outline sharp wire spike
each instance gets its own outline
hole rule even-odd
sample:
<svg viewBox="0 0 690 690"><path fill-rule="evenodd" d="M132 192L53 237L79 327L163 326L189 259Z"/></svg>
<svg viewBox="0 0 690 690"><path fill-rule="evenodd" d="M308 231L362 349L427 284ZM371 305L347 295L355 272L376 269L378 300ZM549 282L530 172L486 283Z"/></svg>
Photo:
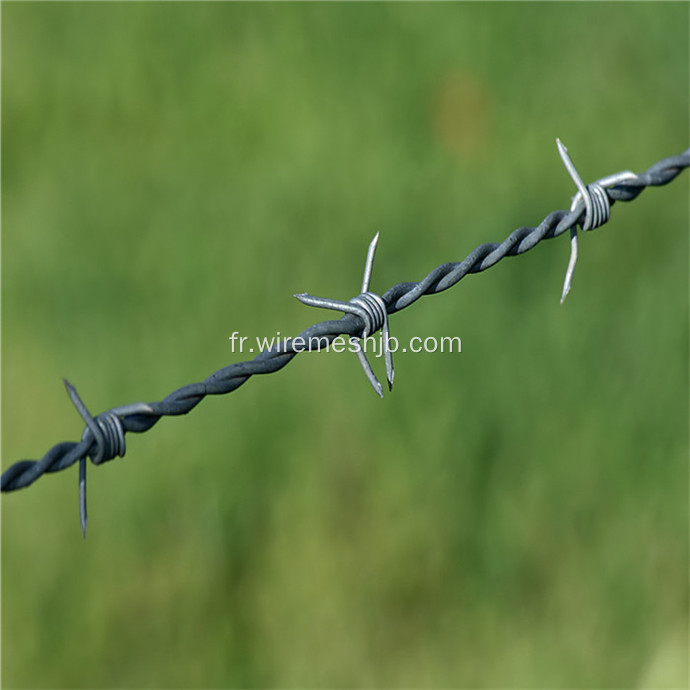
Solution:
<svg viewBox="0 0 690 690"><path fill-rule="evenodd" d="M365 264L365 268L362 285L361 293L365 293L369 291L370 282L376 250L380 233L377 232L370 244L368 250Z"/></svg>
<svg viewBox="0 0 690 690"><path fill-rule="evenodd" d="M557 138L557 145L560 156L568 172L576 186L580 195L584 201L585 205L585 220L583 224L583 229L590 229L593 210L591 197L587 188L575 167L564 144ZM572 281L578 258L578 247L577 224L571 228L571 252L563 287L560 303L563 304L572 286ZM571 207L571 211L573 211L577 201L577 195L573 200Z"/></svg>
<svg viewBox="0 0 690 690"><path fill-rule="evenodd" d="M389 391L392 391L394 372L391 351L389 345L390 336L388 322L387 306L381 297L375 293L370 292L369 288L375 255L380 233L378 231L370 243L367 253L361 293L347 302L314 296L307 293L299 293L294 295L299 301L307 305L350 313L360 317L364 325L360 340L364 340L377 330L382 329L382 346L384 354L386 373ZM358 341L356 352L357 356L366 375L378 396L383 397L383 389L366 357L362 344Z"/></svg>
<svg viewBox="0 0 690 690"><path fill-rule="evenodd" d="M571 239L571 253L565 277L560 303L563 304L565 299L570 291L572 284L572 280L578 257L578 236L576 226L570 229Z"/></svg>
<svg viewBox="0 0 690 690"><path fill-rule="evenodd" d="M62 379L72 402L88 428L95 438L99 438L99 431L96 422L90 414L74 387L66 379ZM83 537L85 539L88 519L87 514L86 487L86 457L80 459L79 468L79 505L80 521Z"/></svg>
<svg viewBox="0 0 690 690"><path fill-rule="evenodd" d="M80 415L85 423L93 432L94 430L95 422L77 392L74 386L65 379L63 379L64 384L71 400Z"/></svg>
<svg viewBox="0 0 690 690"><path fill-rule="evenodd" d="M390 337L388 320L386 317L383 327L383 347L386 371L386 375L389 388L389 392L392 392L394 376L394 371L392 359L392 353L390 349L389 342Z"/></svg>
<svg viewBox="0 0 690 690"><path fill-rule="evenodd" d="M360 342L357 342L357 347L356 354L369 381L377 394L383 399L383 389L381 383L375 375L371 366L363 350Z"/></svg>
<svg viewBox="0 0 690 690"><path fill-rule="evenodd" d="M314 296L307 293L298 293L293 296L305 305L331 309L337 311L348 311L351 313L358 313L353 310L353 305L347 302Z"/></svg>
<svg viewBox="0 0 690 690"><path fill-rule="evenodd" d="M80 459L79 470L79 499L80 521L83 537L85 540L88 520L87 513L86 490L86 457Z"/></svg>
<svg viewBox="0 0 690 690"><path fill-rule="evenodd" d="M560 156L566 168L582 197L585 204L586 214L584 222L582 224L584 228L590 229L593 213L593 206L590 194L585 184L576 169L572 161L564 144L557 137L557 144Z"/></svg>

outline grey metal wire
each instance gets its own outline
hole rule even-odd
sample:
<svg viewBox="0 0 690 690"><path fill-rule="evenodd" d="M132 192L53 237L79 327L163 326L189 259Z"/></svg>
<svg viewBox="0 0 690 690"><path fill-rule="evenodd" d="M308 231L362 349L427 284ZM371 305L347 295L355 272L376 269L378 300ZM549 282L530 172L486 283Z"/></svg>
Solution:
<svg viewBox="0 0 690 690"><path fill-rule="evenodd" d="M215 372L202 382L190 384L176 390L159 402L137 403L114 408L92 418L71 385L65 382L69 395L87 425L81 442L63 442L53 446L39 461L21 460L10 466L0 477L1 492L10 492L29 486L44 474L64 470L79 461L83 473L87 456L95 465L125 454L125 432L143 433L153 427L162 417L188 414L207 396L225 394L236 390L254 375L273 373L283 368L308 344L319 343L313 349L319 349L343 334L360 338L370 325L358 314L346 313L341 319L320 322L304 330L299 337L280 342L248 361L234 363ZM410 306L424 295L437 294L452 287L468 274L485 271L507 256L517 256L530 250L543 240L556 237L586 222L593 228L583 194L577 194L570 211L558 210L549 213L537 227L519 227L500 243L486 243L479 246L462 261L445 263L437 267L420 281L398 283L381 296L389 316ZM615 185L600 188L607 195L610 206L617 201L632 201L648 186L661 186L670 182L690 165L690 148L679 155L666 158L654 164L645 172L637 174L626 172ZM81 528L85 529L85 495ZM601 215L595 220L606 222ZM293 344L296 339L299 345L296 349Z"/></svg>

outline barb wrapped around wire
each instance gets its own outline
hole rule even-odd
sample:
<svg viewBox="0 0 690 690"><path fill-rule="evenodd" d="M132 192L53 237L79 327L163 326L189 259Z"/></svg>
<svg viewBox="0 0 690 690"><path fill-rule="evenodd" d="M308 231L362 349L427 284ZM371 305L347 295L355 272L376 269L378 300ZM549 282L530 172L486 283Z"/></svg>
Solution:
<svg viewBox="0 0 690 690"><path fill-rule="evenodd" d="M303 303L311 306L320 307L357 315L362 319L364 326L361 337L366 346L366 339L381 328L383 332L383 348L389 391L392 391L394 372L389 341L390 337L386 304L378 294L368 292L376 249L380 233L377 233L369 246L362 285L361 294L346 302L313 296L306 293L296 294L295 297ZM367 359L362 345L358 344L356 353L366 375L372 386L379 396L383 399L383 390L381 384L375 375Z"/></svg>
<svg viewBox="0 0 690 690"><path fill-rule="evenodd" d="M131 414L147 414L152 411L150 407L144 403L137 403L109 410L93 418L79 396L76 390L67 380L63 379L66 388L70 398L86 425L82 437L82 443L89 444L86 454L79 458L79 498L80 520L83 535L85 538L87 523L86 483L86 457L89 456L95 465L114 459L117 455L123 458L126 450L125 433L120 415ZM95 454L92 449L95 444L96 449Z"/></svg>
<svg viewBox="0 0 690 690"><path fill-rule="evenodd" d="M558 138L557 143L560 156L566 168L578 189L577 193L573 198L571 206L571 212L581 211L584 205L585 217L581 225L583 231L589 231L597 228L608 222L610 215L611 202L607 193L607 189L636 179L636 175L629 171L623 171L596 181L589 185L585 185L571 160L566 148ZM561 305L570 291L574 272L578 258L577 224L571 228L571 254L565 277L561 300Z"/></svg>
<svg viewBox="0 0 690 690"><path fill-rule="evenodd" d="M86 531L86 458L90 457L95 465L125 454L125 434L129 432L142 433L153 427L162 417L187 414L207 396L225 394L237 389L254 375L276 372L288 364L296 354L304 350L304 343L310 343L309 349L319 349L321 345L311 347L311 342L330 343L338 336L347 335L362 339L381 329L387 346L389 317L411 305L424 295L437 294L455 285L468 274L485 271L507 256L517 256L530 250L543 240L557 237L571 230L571 256L561 302L570 288L577 255L577 224L586 232L608 222L611 206L617 201L632 201L647 187L666 185L690 165L690 148L679 155L663 159L642 173L625 172L602 178L588 186L583 183L560 140L558 146L562 159L578 189L569 211L557 210L549 213L537 227L521 226L500 243L486 243L477 247L463 261L443 263L419 281L398 283L381 296L368 290L378 234L370 244L361 294L347 302L317 298L304 294L296 296L303 302L345 312L339 320L320 322L308 328L295 338L280 342L248 361L234 363L214 373L203 381L182 387L160 401L120 406L92 418L71 384L65 383L69 395L87 426L80 442L62 442L54 446L38 461L20 460L3 472L0 481L1 492L10 492L29 486L44 474L63 470L77 462L80 466L79 501L82 530ZM367 376L377 392L382 395L381 387L361 349L358 355ZM386 370L390 389L393 382L393 367L390 349L386 347Z"/></svg>

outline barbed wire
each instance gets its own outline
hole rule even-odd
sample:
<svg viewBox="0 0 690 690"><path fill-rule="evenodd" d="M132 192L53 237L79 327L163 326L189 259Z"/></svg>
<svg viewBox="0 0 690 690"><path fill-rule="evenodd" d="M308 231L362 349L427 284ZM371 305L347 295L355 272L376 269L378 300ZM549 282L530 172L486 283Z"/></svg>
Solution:
<svg viewBox="0 0 690 690"><path fill-rule="evenodd" d="M477 247L463 261L445 263L437 267L420 281L399 283L380 295L368 291L378 234L370 245L361 294L346 302L313 297L305 293L295 296L305 303L346 312L340 319L319 322L306 329L298 336L278 342L251 360L234 363L217 371L201 382L190 384L176 390L160 401L119 406L92 417L71 384L64 382L69 396L86 425L80 442L61 442L54 446L39 460L20 460L4 471L0 480L1 492L10 492L29 486L44 474L64 470L79 461L79 502L82 530L85 535L87 521L86 504L86 458L97 466L126 452L125 432L142 433L150 429L163 417L187 414L207 396L227 394L242 386L251 376L276 372L286 366L299 352L324 349L338 336L365 338L380 329L384 329L387 378L391 389L393 381L393 368L388 347L388 317L410 306L424 295L437 294L452 287L468 274L485 271L507 256L517 256L530 250L543 240L557 237L567 231L571 232L571 256L561 302L569 290L577 256L577 225L587 232L609 221L611 206L617 201L633 201L646 187L666 185L690 165L690 148L679 155L663 159L642 173L623 172L600 179L585 187L559 140L559 152L578 189L569 211L557 210L549 213L537 227L526 226L516 229L502 243L486 243ZM360 346L357 354L371 383L381 396L382 390Z"/></svg>

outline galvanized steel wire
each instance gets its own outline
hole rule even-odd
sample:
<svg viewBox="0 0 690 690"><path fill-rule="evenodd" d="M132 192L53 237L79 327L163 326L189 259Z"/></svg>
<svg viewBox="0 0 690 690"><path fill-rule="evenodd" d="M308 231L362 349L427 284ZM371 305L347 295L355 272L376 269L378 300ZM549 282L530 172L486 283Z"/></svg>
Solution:
<svg viewBox="0 0 690 690"><path fill-rule="evenodd" d="M273 373L285 367L304 347L295 347L296 339L300 344L318 342L323 346L331 343L338 335L359 338L372 326L356 313L346 313L341 319L319 322L303 331L298 337L279 342L251 360L233 363L212 374L203 381L181 387L160 401L120 406L92 417L71 385L65 382L70 398L83 418L86 426L81 441L57 443L39 461L21 460L10 466L1 476L0 487L2 492L10 492L29 486L44 474L63 470L80 461L80 490L85 491L85 462L88 457L96 465L125 454L125 432L142 433L152 428L162 417L188 414L208 395L221 395L234 391L255 375ZM452 287L468 274L485 271L507 256L517 256L530 250L543 240L557 237L568 231L575 232L578 225L584 230L594 228L608 220L610 207L617 201L633 201L647 187L665 185L677 177L690 163L690 148L681 154L660 160L643 173L622 173L602 179L586 188L593 191L597 218L592 220L592 198L587 199L580 189L574 199L570 211L557 210L548 214L537 227L519 227L500 243L486 243L477 247L463 261L445 263L437 267L420 281L398 283L380 296L389 316L410 306L424 295L437 294ZM85 494L83 497L82 526L85 530ZM379 319L375 325L377 330L382 326L384 319ZM604 203L602 194L606 195L608 206Z"/></svg>

